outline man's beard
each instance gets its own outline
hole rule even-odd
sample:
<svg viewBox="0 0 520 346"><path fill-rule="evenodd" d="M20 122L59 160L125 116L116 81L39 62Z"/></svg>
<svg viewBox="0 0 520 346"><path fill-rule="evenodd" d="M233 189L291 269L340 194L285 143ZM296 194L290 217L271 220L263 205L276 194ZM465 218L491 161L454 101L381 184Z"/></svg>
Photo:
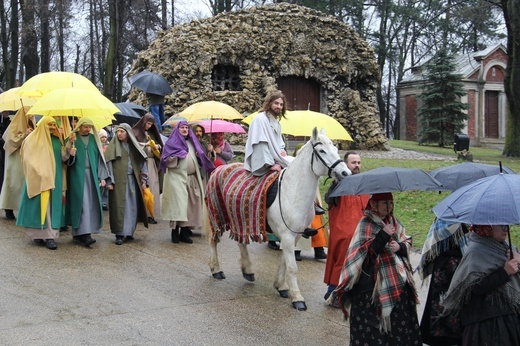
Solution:
<svg viewBox="0 0 520 346"><path fill-rule="evenodd" d="M281 110L276 110L271 108L270 111L271 114L275 116L279 116L281 114Z"/></svg>
<svg viewBox="0 0 520 346"><path fill-rule="evenodd" d="M351 171L353 175L356 174L360 173L360 169L358 168L356 168L352 170Z"/></svg>

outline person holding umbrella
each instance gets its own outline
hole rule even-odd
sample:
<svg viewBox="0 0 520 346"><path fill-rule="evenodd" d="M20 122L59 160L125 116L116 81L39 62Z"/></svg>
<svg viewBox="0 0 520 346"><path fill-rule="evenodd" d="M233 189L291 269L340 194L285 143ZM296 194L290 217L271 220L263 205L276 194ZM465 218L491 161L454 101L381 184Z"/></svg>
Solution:
<svg viewBox="0 0 520 346"><path fill-rule="evenodd" d="M462 345L472 346L485 345L520 345L520 278L519 271L520 255L515 247L510 251L510 245L506 241L509 231L509 225L473 225L469 236L470 242L454 275L445 299L443 305L447 312L458 312L463 326Z"/></svg>
<svg viewBox="0 0 520 346"><path fill-rule="evenodd" d="M405 228L393 215L393 197L391 193L372 194L363 216L358 225L347 253L341 282L329 299L338 299L343 305L343 310L350 323L350 344L422 345L416 309L418 301L413 279L413 271L407 255L411 248L411 238L407 236ZM350 306L350 317L348 312Z"/></svg>
<svg viewBox="0 0 520 346"><path fill-rule="evenodd" d="M38 244L44 244L49 249L54 251L57 247L55 240L59 235L59 229L65 225L63 193L66 185L65 167L63 163L76 152L71 142L63 143L56 121L53 117L45 116L38 122L36 129L29 134L22 143L21 152L25 180L16 224L29 228L26 233L26 237Z"/></svg>
<svg viewBox="0 0 520 346"><path fill-rule="evenodd" d="M71 225L73 238L83 246L88 247L97 241L90 235L101 233L103 224L102 197L100 187L105 187L109 176L103 154L102 144L99 138L97 129L91 119L87 117L83 117L78 120L73 131L69 137L69 142L75 143L76 153L67 162L68 172L67 170L68 184L66 203L66 222Z"/></svg>
<svg viewBox="0 0 520 346"><path fill-rule="evenodd" d="M223 132L215 132L211 134L211 144L207 146L209 151L214 151L216 157L215 162L215 166L220 166L218 165L226 164L231 161L234 155L233 150L231 146L226 140Z"/></svg>

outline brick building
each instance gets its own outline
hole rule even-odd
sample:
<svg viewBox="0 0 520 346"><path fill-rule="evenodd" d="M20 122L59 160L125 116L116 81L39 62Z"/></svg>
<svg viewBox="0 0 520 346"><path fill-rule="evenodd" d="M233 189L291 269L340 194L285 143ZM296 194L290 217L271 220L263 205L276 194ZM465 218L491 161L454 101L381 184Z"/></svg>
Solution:
<svg viewBox="0 0 520 346"><path fill-rule="evenodd" d="M503 148L505 140L507 123L506 98L503 85L507 60L507 53L504 45L499 44L481 51L469 53L455 57L456 73L462 75L463 88L467 91L466 96L462 97L461 102L469 104L468 117L464 131L470 138L472 146ZM417 96L421 91L425 79L423 65L413 69L411 74L407 75L397 87L400 107L400 129L399 138L405 140L416 140L420 132L417 111L421 105L421 101Z"/></svg>

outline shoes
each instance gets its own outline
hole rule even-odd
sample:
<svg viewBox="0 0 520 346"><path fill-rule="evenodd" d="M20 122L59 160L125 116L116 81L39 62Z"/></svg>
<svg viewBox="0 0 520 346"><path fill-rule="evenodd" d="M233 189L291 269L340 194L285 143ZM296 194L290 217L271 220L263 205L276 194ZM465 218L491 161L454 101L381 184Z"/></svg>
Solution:
<svg viewBox="0 0 520 346"><path fill-rule="evenodd" d="M315 249L314 247L315 259L325 259L327 258L327 254L325 252L323 247L316 247Z"/></svg>
<svg viewBox="0 0 520 346"><path fill-rule="evenodd" d="M279 250L280 248L278 244L277 245L276 241L268 241L268 247L273 250Z"/></svg>
<svg viewBox="0 0 520 346"><path fill-rule="evenodd" d="M53 250L57 249L57 245L53 239L46 239L45 242L46 247L51 250Z"/></svg>
<svg viewBox="0 0 520 346"><path fill-rule="evenodd" d="M73 235L73 239L74 239L82 244L83 246L88 247L93 244L96 243L96 240L92 238L90 234L82 234L84 235L74 236Z"/></svg>
<svg viewBox="0 0 520 346"><path fill-rule="evenodd" d="M179 231L180 233L179 227L174 228L176 229L172 229L171 234L172 243L178 243L180 242Z"/></svg>
<svg viewBox="0 0 520 346"><path fill-rule="evenodd" d="M325 210L319 205L318 204L314 204L315 214L316 215L323 215L325 214Z"/></svg>
<svg viewBox="0 0 520 346"><path fill-rule="evenodd" d="M102 207L103 210L107 211L108 209L107 205L105 204L103 204Z"/></svg>
<svg viewBox="0 0 520 346"><path fill-rule="evenodd" d="M43 244L44 242L44 240L42 239L34 239L34 241L33 239L34 243L39 244Z"/></svg>
<svg viewBox="0 0 520 346"><path fill-rule="evenodd" d="M303 232L302 237L307 238L311 237L309 236L313 236L317 235L318 231L318 230L311 228L306 228Z"/></svg>
<svg viewBox="0 0 520 346"><path fill-rule="evenodd" d="M157 224L158 222L152 217L148 217L148 223L151 224Z"/></svg>
<svg viewBox="0 0 520 346"><path fill-rule="evenodd" d="M327 300L336 288L338 286L330 284L329 283L328 288L326 294L324 296L324 300Z"/></svg>
<svg viewBox="0 0 520 346"><path fill-rule="evenodd" d="M295 257L296 261L302 261L301 252L302 251L296 250L295 253Z"/></svg>
<svg viewBox="0 0 520 346"><path fill-rule="evenodd" d="M190 237L191 231L189 228L185 227L181 227L180 232L179 240L182 242L190 244L194 242L193 241Z"/></svg>
<svg viewBox="0 0 520 346"><path fill-rule="evenodd" d="M68 227L69 226L64 226L59 228L60 232L64 232L69 230Z"/></svg>
<svg viewBox="0 0 520 346"><path fill-rule="evenodd" d="M13 220L15 220L16 219L14 214L13 210L9 209L5 209L5 215L6 219Z"/></svg>
<svg viewBox="0 0 520 346"><path fill-rule="evenodd" d="M134 237L132 236L127 236L124 238L128 241L133 241L134 239Z"/></svg>
<svg viewBox="0 0 520 346"><path fill-rule="evenodd" d="M122 245L123 243L123 237L121 236L116 236L115 244L118 245Z"/></svg>

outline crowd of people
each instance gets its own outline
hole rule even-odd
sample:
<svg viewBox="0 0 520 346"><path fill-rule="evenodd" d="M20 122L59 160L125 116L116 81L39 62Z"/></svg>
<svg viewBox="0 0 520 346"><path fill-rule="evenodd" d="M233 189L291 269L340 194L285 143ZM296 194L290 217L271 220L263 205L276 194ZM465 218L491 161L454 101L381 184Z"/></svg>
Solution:
<svg viewBox="0 0 520 346"><path fill-rule="evenodd" d="M133 240L138 223L148 226L162 220L169 221L172 243L193 243L192 232L202 228L202 213L207 180L214 169L233 161L234 153L223 133L206 134L204 127L180 121L167 139L160 132L161 113L144 115L134 126L122 123L112 128L97 129L92 119L85 117L69 122L68 117L42 117L37 124L33 116L27 115L27 108L21 108L11 119L2 116L2 171L0 205L8 219L16 219L16 224L25 228L26 238L51 250L57 250L60 231L71 229L73 240L87 248L97 241L92 235L102 233L104 210L108 210L110 229L117 245ZM319 218L302 233L304 238L314 237L315 259L326 259L324 271L325 300L332 308L341 308L349 321L351 345L470 345L520 345L520 253L506 242L509 225L442 225L457 228L457 237L447 243L418 268L423 279L432 276L421 324L417 312L418 297L409 256L412 244L404 226L394 215L394 202L392 193L329 197L335 186L334 182L324 197L328 206L329 232L324 232L323 219ZM267 96L260 112L251 125L245 149L244 168L259 178L272 171L279 171L291 164L293 157L287 154L279 121L285 114L286 102L282 92L276 91ZM361 156L353 150L344 154L344 162L353 174L361 173ZM269 238L269 248L278 249L277 238ZM154 199L150 208L145 193L148 188ZM301 248L297 247L297 260Z"/></svg>

